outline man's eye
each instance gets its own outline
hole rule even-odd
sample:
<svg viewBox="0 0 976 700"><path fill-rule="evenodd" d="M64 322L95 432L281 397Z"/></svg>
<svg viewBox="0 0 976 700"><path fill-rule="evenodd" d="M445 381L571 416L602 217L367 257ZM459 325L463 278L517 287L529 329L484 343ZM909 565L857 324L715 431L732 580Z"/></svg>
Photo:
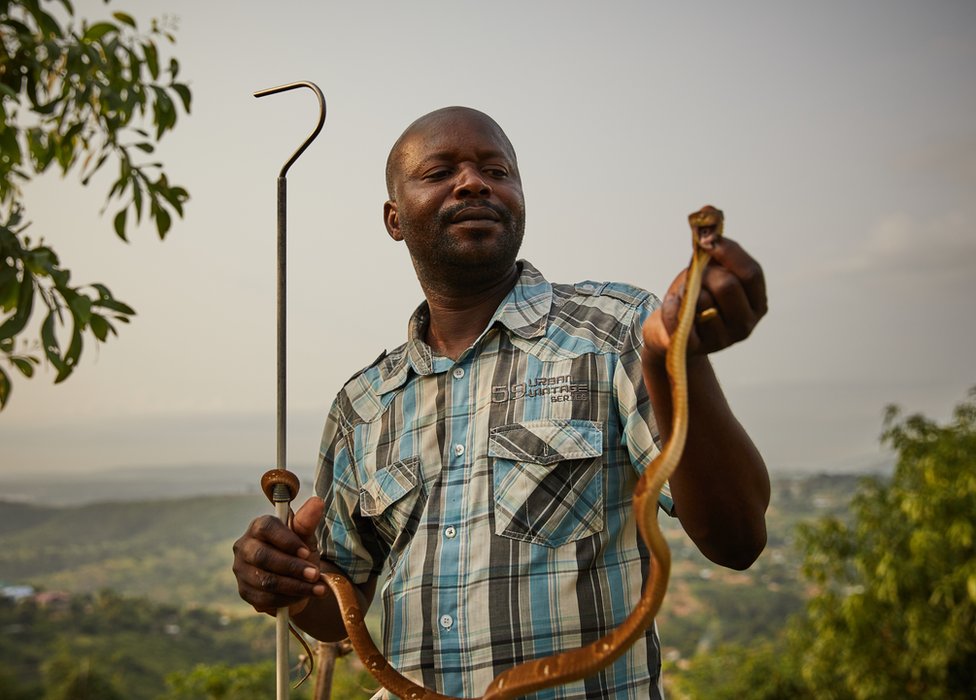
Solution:
<svg viewBox="0 0 976 700"><path fill-rule="evenodd" d="M439 169L432 170L424 174L424 179L433 180L437 180L442 179L450 175L450 170L445 168L437 168Z"/></svg>
<svg viewBox="0 0 976 700"><path fill-rule="evenodd" d="M489 167L484 169L485 173L493 177L500 178L504 178L508 176L508 172L506 169L499 167Z"/></svg>

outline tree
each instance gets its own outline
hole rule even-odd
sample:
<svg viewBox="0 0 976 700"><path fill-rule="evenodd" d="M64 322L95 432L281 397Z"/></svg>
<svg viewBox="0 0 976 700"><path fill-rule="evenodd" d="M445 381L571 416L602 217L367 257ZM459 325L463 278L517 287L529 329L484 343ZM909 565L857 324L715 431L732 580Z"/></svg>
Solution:
<svg viewBox="0 0 976 700"><path fill-rule="evenodd" d="M77 659L61 654L45 663L44 670L44 678L46 690L42 700L123 700L124 696L110 679L104 673L93 667L92 660L88 658Z"/></svg>
<svg viewBox="0 0 976 700"><path fill-rule="evenodd" d="M221 700L230 699L245 700L266 698L270 688L274 688L275 674L274 661L232 667L225 664L211 665L198 665L189 671L172 673L167 676L166 681L169 692L164 696L165 700Z"/></svg>
<svg viewBox="0 0 976 700"><path fill-rule="evenodd" d="M825 517L799 527L799 546L804 555L803 575L816 588L803 613L793 617L776 639L755 641L747 646L730 645L694 659L691 669L676 679L676 697L741 698L745 700L788 700L814 698L841 700L879 700L893 698L960 700L976 697L976 389L958 406L946 426L916 414L903 419L893 406L887 410L882 440L898 453L892 477L862 479L845 517Z"/></svg>
<svg viewBox="0 0 976 700"><path fill-rule="evenodd" d="M173 57L164 65L157 43L161 40L175 41L170 27L154 19L147 33L140 33L135 20L124 12L115 12L110 20L77 22L69 0L0 0L0 320L0 410L7 404L13 385L6 368L16 368L24 377L32 377L42 355L56 371L55 384L67 378L78 364L86 333L99 343L116 334L115 323L126 323L135 312L100 283L76 285L51 246L27 236L21 185L54 167L64 174L76 169L84 186L108 163L118 164L118 175L108 190L103 211L114 203L120 205L113 217L114 232L124 241L130 224L141 221L144 211L162 239L170 230L173 214L182 217L188 194L184 188L171 184L160 163L147 161L161 138L177 124L178 104L189 114L192 94L185 83L178 82L179 62ZM24 338L34 311L43 304L46 309L35 340Z"/></svg>
<svg viewBox="0 0 976 700"><path fill-rule="evenodd" d="M804 572L821 590L808 604L806 619L794 632L793 643L805 681L823 697L867 699L892 697L939 699L972 698L976 692L976 425L976 389L957 407L949 424L942 426L918 414L901 420L896 408L888 408L883 439L899 453L892 480L867 479L851 503L853 520L849 525L832 517L801 529L801 542L806 551Z"/></svg>

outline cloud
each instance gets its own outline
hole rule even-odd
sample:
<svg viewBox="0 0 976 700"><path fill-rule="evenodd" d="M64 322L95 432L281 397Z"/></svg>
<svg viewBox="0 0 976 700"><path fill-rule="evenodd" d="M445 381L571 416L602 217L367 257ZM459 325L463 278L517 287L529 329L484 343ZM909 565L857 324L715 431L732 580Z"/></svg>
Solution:
<svg viewBox="0 0 976 700"><path fill-rule="evenodd" d="M834 261L830 267L837 273L862 274L877 278L894 277L931 280L956 281L965 276L971 279L976 272L976 208L966 207L943 213L925 220L920 220L904 212L894 212L880 218L860 244L852 247L847 255Z"/></svg>
<svg viewBox="0 0 976 700"><path fill-rule="evenodd" d="M963 137L950 139L944 138L910 150L894 160L895 167L903 173L916 178L920 176L932 177L939 181L940 185L952 187L959 186L970 190L976 182L976 134L970 134Z"/></svg>

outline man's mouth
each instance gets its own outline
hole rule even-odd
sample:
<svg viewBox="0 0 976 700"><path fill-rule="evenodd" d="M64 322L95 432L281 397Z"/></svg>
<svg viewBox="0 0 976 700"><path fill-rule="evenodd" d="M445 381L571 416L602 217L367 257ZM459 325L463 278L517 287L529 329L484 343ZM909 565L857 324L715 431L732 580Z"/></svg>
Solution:
<svg viewBox="0 0 976 700"><path fill-rule="evenodd" d="M487 220L496 222L501 220L499 214L489 207L475 206L468 206L453 215L450 219L451 223L458 223L468 221L480 221Z"/></svg>

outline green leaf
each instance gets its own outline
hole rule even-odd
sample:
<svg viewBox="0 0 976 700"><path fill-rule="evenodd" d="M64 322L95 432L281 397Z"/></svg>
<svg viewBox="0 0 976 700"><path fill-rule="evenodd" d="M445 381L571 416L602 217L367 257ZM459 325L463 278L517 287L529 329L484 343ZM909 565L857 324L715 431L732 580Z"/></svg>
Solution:
<svg viewBox="0 0 976 700"><path fill-rule="evenodd" d="M98 42L109 33L118 31L118 27L110 22L99 22L92 25L87 29L82 37L84 41L91 43Z"/></svg>
<svg viewBox="0 0 976 700"><path fill-rule="evenodd" d="M180 98L186 113L190 114L192 94L187 85L180 83L174 83L169 87L177 93Z"/></svg>
<svg viewBox="0 0 976 700"><path fill-rule="evenodd" d="M114 327L108 321L104 316L96 313L92 313L89 322L90 327L93 333L99 341L103 342L107 341L108 333L116 334Z"/></svg>
<svg viewBox="0 0 976 700"><path fill-rule="evenodd" d="M25 269L20 285L16 312L0 326L0 339L12 338L22 331L31 316L34 297L35 280L31 272Z"/></svg>
<svg viewBox="0 0 976 700"><path fill-rule="evenodd" d="M148 41L143 44L143 52L145 60L151 76L153 80L158 80L159 76L159 68L158 51L153 42Z"/></svg>
<svg viewBox="0 0 976 700"><path fill-rule="evenodd" d="M127 240L126 235L126 222L127 210L122 208L116 215L114 219L114 228L117 235L123 240Z"/></svg>
<svg viewBox="0 0 976 700"><path fill-rule="evenodd" d="M176 122L176 112L174 104L166 91L162 88L154 87L153 90L156 97L154 108L154 122L157 126L156 133L156 139L159 140L164 132L172 128Z"/></svg>
<svg viewBox="0 0 976 700"><path fill-rule="evenodd" d="M44 351L46 356L53 366L57 369L59 374L67 367L61 357L60 346L55 334L55 329L56 315L52 309L47 315L41 329L41 338Z"/></svg>
<svg viewBox="0 0 976 700"><path fill-rule="evenodd" d="M73 294L68 303L70 309L75 320L75 323L83 327L87 325L90 319L91 314L92 300L84 294Z"/></svg>
<svg viewBox="0 0 976 700"><path fill-rule="evenodd" d="M32 361L33 358L23 357L10 357L11 361L24 376L28 378L32 378L34 371L34 365Z"/></svg>
<svg viewBox="0 0 976 700"><path fill-rule="evenodd" d="M122 12L114 12L113 17L120 22L136 29L136 22L134 18L127 14Z"/></svg>
<svg viewBox="0 0 976 700"><path fill-rule="evenodd" d="M20 282L17 277L16 271L14 267L9 265L0 265L0 311L8 312L16 308L20 287Z"/></svg>
<svg viewBox="0 0 976 700"><path fill-rule="evenodd" d="M24 262L28 270L35 275L42 276L51 276L58 264L58 260L56 255L53 250L46 246L40 246L31 250L24 255Z"/></svg>
<svg viewBox="0 0 976 700"><path fill-rule="evenodd" d="M143 205L143 195L142 184L138 178L133 178L131 182L132 190L132 203L135 208L137 222L141 222L141 217Z"/></svg>
<svg viewBox="0 0 976 700"><path fill-rule="evenodd" d="M106 308L121 314L131 315L135 315L136 311L124 303L112 298L102 298L91 303L94 306Z"/></svg>
<svg viewBox="0 0 976 700"><path fill-rule="evenodd" d="M41 10L38 3L30 3L28 6L40 30L48 37L61 38L63 34L60 24L49 14Z"/></svg>
<svg viewBox="0 0 976 700"><path fill-rule="evenodd" d="M81 354L83 343L80 326L76 324L73 326L72 339L66 352L63 359L63 368L60 369L54 381L55 384L62 382L71 374L76 366Z"/></svg>
<svg viewBox="0 0 976 700"><path fill-rule="evenodd" d="M171 217L167 211L161 207L158 207L155 212L156 224L159 237L163 239L171 227Z"/></svg>
<svg viewBox="0 0 976 700"><path fill-rule="evenodd" d="M6 405L9 399L12 389L9 377L5 371L0 367L0 410L2 410Z"/></svg>
<svg viewBox="0 0 976 700"><path fill-rule="evenodd" d="M87 186L91 178L104 164L109 155L110 154L106 152L99 158L94 166L88 172L82 180L82 184Z"/></svg>
<svg viewBox="0 0 976 700"><path fill-rule="evenodd" d="M151 143L146 142L136 143L135 147L142 151L146 153L153 153L155 149Z"/></svg>

